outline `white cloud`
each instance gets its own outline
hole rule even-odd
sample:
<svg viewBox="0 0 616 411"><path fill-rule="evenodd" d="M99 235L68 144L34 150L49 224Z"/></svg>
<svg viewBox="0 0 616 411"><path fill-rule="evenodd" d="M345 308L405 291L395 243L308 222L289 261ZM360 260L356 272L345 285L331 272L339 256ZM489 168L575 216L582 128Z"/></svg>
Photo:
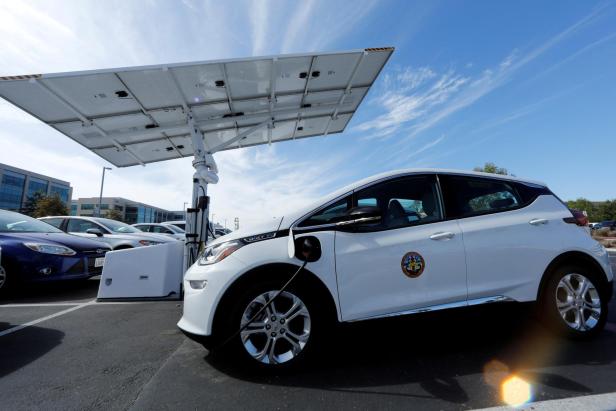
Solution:
<svg viewBox="0 0 616 411"><path fill-rule="evenodd" d="M335 174L343 160L342 155L332 155L326 160L318 162L304 161L289 161L278 154L275 145L251 150L236 150L219 153L217 159L220 171L220 184L210 186L213 199L212 210L219 222L226 218L228 222L238 216L242 225L247 225L273 217L282 216L288 211L303 207L323 195L331 183L335 184L343 176Z"/></svg>
<svg viewBox="0 0 616 411"><path fill-rule="evenodd" d="M437 145L443 141L446 137L447 136L443 135L442 136L424 145L418 149L412 152L412 156L416 156L421 153Z"/></svg>
<svg viewBox="0 0 616 411"><path fill-rule="evenodd" d="M372 131L377 132L380 138L388 137L409 123L416 122L432 113L436 108L451 99L470 79L450 71L438 76L432 69L425 67L415 69L408 67L392 75L388 74L384 78L385 92L375 99L376 104L380 105L385 111L385 113L356 127L357 131Z"/></svg>
<svg viewBox="0 0 616 411"><path fill-rule="evenodd" d="M252 54L257 56L265 54L266 47L266 40L267 30L269 26L269 13L272 8L272 4L271 0L260 0L252 3L253 7L250 17L250 21L252 28L253 45L252 46Z"/></svg>
<svg viewBox="0 0 616 411"><path fill-rule="evenodd" d="M293 50L297 43L297 39L299 38L301 33L306 31L306 27L309 23L311 17L315 11L316 0L308 0L306 1L301 1L295 11L291 16L287 29L283 37L283 41L281 49L281 53L288 53Z"/></svg>
<svg viewBox="0 0 616 411"><path fill-rule="evenodd" d="M473 77L457 73L451 69L444 73L437 75L436 69L428 67L415 68L411 67L400 69L393 75L386 75L381 94L373 100L384 113L373 119L356 126L356 130L371 133L367 138L385 139L402 130L404 134L401 144L436 125L451 115L473 104L486 95L509 82L518 71L562 41L578 32L597 20L606 6L599 6L586 16L523 55L516 48L495 67L485 69L480 74Z"/></svg>

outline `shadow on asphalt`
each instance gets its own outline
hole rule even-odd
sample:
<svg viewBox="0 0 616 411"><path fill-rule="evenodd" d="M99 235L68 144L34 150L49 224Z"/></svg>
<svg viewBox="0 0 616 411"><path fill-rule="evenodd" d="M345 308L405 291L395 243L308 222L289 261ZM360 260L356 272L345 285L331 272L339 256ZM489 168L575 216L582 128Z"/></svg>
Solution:
<svg viewBox="0 0 616 411"><path fill-rule="evenodd" d="M3 336L0 347L0 378L20 369L44 355L55 347L61 344L65 334L58 330L34 326L20 330L16 333ZM0 321L0 329L9 329L17 324L12 325Z"/></svg>
<svg viewBox="0 0 616 411"><path fill-rule="evenodd" d="M4 297L0 298L0 305L5 304L22 304L45 303L54 303L68 301L89 301L95 298L98 292L99 282L99 276L88 279L59 281L44 283L21 284Z"/></svg>
<svg viewBox="0 0 616 411"><path fill-rule="evenodd" d="M570 341L551 334L535 320L531 305L505 304L497 306L474 307L455 311L423 314L412 317L368 321L341 326L322 354L300 370L282 374L265 376L261 373L246 370L215 355L207 355L204 360L218 370L237 379L262 384L336 391L427 398L438 398L452 403L465 404L477 393L467 393L460 384L460 377L481 373L491 395L499 398L502 381L514 374L533 384L581 394L594 391L582 381L575 381L557 373L536 371L554 366L608 364L616 360L616 334L606 330L596 339L589 341ZM396 385L418 383L428 395L409 394L397 391Z"/></svg>

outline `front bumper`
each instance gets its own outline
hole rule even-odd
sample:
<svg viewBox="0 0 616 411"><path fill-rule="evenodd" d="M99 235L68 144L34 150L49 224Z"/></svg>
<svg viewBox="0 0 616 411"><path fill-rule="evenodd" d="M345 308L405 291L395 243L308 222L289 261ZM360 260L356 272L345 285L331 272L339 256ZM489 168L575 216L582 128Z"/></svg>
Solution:
<svg viewBox="0 0 616 411"><path fill-rule="evenodd" d="M16 273L16 280L23 282L43 282L78 279L85 279L102 274L102 267L95 267L95 259L104 257L105 253L81 252L73 256L64 256L50 255L39 253L33 253L17 260L7 268L11 272Z"/></svg>
<svg viewBox="0 0 616 411"><path fill-rule="evenodd" d="M215 340L213 336L206 336L194 334L186 331L180 328L180 329L185 336L194 341L204 346L207 350L211 351L214 347L215 349L216 344Z"/></svg>
<svg viewBox="0 0 616 411"><path fill-rule="evenodd" d="M186 273L183 284L184 294L183 315L177 325L183 332L197 336L211 336L212 332L215 310L225 291L241 272L246 269L246 265L232 255L220 262L206 266L193 265ZM191 280L208 281L203 289L193 289L190 285Z"/></svg>

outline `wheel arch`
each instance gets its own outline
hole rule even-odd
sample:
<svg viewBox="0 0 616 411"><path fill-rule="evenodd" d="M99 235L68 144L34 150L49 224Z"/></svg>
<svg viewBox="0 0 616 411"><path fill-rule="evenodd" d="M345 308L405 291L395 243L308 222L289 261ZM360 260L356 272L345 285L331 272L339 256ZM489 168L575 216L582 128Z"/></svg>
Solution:
<svg viewBox="0 0 616 411"><path fill-rule="evenodd" d="M558 267L565 265L585 264L591 267L596 272L601 274L600 277L602 279L604 291L608 284L608 280L604 270L600 263L592 256L582 251L568 251L559 255L552 260L545 270L541 279L537 293L537 300L539 300L552 272Z"/></svg>
<svg viewBox="0 0 616 411"><path fill-rule="evenodd" d="M229 285L216 305L212 325L212 335L218 335L217 331L221 330L223 321L226 318L223 313L228 313L230 306L234 301L234 297L249 285L259 281L275 279L285 281L289 279L291 274L295 273L299 267L296 265L288 263L270 263L261 266L255 267L238 277ZM296 279L303 286L309 287L310 291L319 294L324 304L326 313L333 320L338 321L338 312L334 297L323 281L315 274L306 268L303 268L304 273L300 273Z"/></svg>

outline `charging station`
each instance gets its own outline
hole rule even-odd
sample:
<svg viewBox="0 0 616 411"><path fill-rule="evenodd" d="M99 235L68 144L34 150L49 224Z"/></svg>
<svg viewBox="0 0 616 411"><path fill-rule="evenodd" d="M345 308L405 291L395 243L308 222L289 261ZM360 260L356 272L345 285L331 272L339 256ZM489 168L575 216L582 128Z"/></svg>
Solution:
<svg viewBox="0 0 616 411"><path fill-rule="evenodd" d="M208 239L210 201L206 187L218 182L218 168L213 155L220 151L337 133L344 130L395 49L388 47L339 52L299 54L148 66L51 74L41 74L0 77L0 96L93 152L117 167L126 167L193 156L194 174L192 178L193 191L191 204L187 211L187 235L182 257L171 257L169 264L146 264L140 253L155 254L159 246L108 253L106 260L99 298L161 297L159 287L139 286L147 281L132 280L138 264L144 265L137 271L151 283L167 284L166 277L177 281L173 264L183 272L196 261L199 252ZM125 285L103 290L109 274L115 283Z"/></svg>

